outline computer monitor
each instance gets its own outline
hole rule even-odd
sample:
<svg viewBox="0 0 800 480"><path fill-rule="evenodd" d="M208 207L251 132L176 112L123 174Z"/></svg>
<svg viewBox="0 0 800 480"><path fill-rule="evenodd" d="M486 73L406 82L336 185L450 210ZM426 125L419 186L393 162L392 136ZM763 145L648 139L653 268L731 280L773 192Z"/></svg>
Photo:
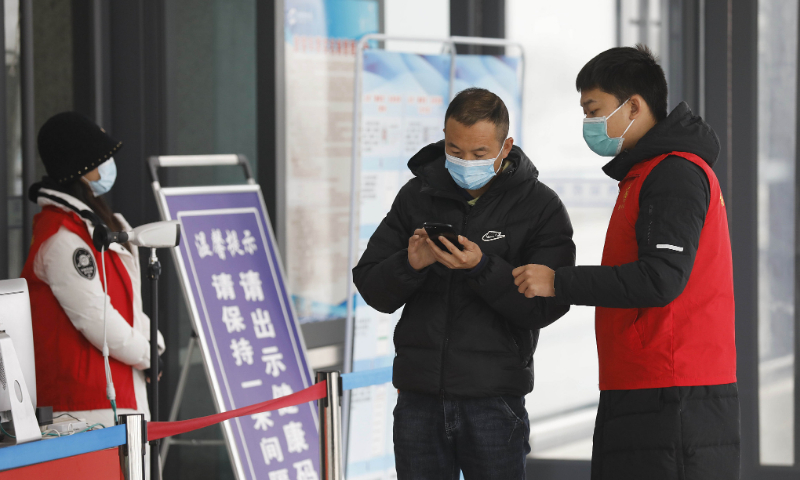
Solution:
<svg viewBox="0 0 800 480"><path fill-rule="evenodd" d="M0 281L0 331L4 331L11 339L16 352L24 380L27 385L34 410L37 404L34 347L31 314L31 309L27 281L21 278Z"/></svg>

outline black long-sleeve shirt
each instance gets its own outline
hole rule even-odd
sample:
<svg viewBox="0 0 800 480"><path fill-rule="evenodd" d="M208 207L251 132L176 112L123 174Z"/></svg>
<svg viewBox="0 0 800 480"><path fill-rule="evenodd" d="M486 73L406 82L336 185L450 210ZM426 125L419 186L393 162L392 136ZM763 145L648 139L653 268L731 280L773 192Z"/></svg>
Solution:
<svg viewBox="0 0 800 480"><path fill-rule="evenodd" d="M692 270L710 200L709 180L702 168L681 157L669 156L653 169L643 183L639 198L639 215L635 226L639 260L619 266L589 266L563 267L556 272L555 281L556 302L569 305L585 305L618 308L641 308L665 306L681 294L687 283ZM691 113L685 104L681 104L667 119L661 122L643 137L635 148L618 156L605 167L606 173L618 180L623 179L633 165L665 153L676 151L695 153L712 165L720 148L713 130ZM679 247L682 251L656 247L664 244Z"/></svg>

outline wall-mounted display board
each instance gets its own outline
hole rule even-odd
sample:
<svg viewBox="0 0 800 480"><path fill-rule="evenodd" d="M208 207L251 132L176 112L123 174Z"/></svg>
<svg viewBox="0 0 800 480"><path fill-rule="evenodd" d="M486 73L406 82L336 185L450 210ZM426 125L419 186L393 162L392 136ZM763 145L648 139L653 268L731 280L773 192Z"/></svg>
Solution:
<svg viewBox="0 0 800 480"><path fill-rule="evenodd" d="M284 0L286 117L285 212L285 254L289 284L300 322L327 320L346 317L347 256L353 99L353 90L356 40L365 34L377 32L379 27L379 1L373 0Z"/></svg>

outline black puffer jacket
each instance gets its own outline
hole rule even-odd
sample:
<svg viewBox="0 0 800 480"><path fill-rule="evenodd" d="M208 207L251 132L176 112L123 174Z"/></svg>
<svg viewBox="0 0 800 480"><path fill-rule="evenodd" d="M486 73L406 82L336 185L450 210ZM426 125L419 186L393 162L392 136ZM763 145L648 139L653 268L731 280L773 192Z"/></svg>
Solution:
<svg viewBox="0 0 800 480"><path fill-rule="evenodd" d="M543 264L555 269L574 264L575 256L571 224L565 208L555 193L538 180L538 172L522 150L515 146L507 158L511 165L497 176L486 193L471 208L445 168L444 142L426 146L409 161L409 167L415 175L399 192L390 211L371 238L367 248L353 272L354 281L365 301L380 312L390 313L405 305L394 335L396 351L393 378L395 388L423 393L478 397L528 394L533 388L533 355L538 339L538 330L564 315L569 307L556 305L553 299L528 299L518 292L511 272L516 267L530 263ZM451 223L456 231L479 245L487 261L472 271L453 271L437 263L417 273L409 266L407 256L408 240L424 222Z"/></svg>

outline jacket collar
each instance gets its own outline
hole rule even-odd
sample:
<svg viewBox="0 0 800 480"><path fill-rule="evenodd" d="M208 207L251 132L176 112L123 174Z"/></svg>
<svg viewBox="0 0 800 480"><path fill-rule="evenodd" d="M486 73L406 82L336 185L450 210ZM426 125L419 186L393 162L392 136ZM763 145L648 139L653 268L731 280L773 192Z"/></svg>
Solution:
<svg viewBox="0 0 800 480"><path fill-rule="evenodd" d="M412 157L408 163L409 170L423 182L421 192L441 197L450 198L466 204L467 202L445 167L444 139L425 147ZM520 148L515 145L505 160L509 162L510 166L498 173L489 189L483 196L495 195L512 189L527 181L538 182L538 171L530 160Z"/></svg>
<svg viewBox="0 0 800 480"><path fill-rule="evenodd" d="M95 227L90 220L77 214L76 211L63 204L44 196L37 196L37 204L42 207L49 206L55 207L67 213L73 214L83 222L87 229L90 237L92 237L94 232ZM46 188L41 188L39 191L44 194L58 198L64 201L79 211L84 210L94 213L92 209L75 197L59 191ZM129 251L120 245L115 243L111 243L108 249L119 254L123 254L132 255ZM117 216L125 229L130 229L130 225L123 219Z"/></svg>
<svg viewBox="0 0 800 480"><path fill-rule="evenodd" d="M720 150L720 144L715 132L702 118L694 114L685 102L681 102L666 118L655 125L641 138L634 148L621 152L603 167L603 171L610 177L618 181L624 179L632 168L637 164L674 151L692 153L703 159L709 166L713 167L718 157Z"/></svg>

